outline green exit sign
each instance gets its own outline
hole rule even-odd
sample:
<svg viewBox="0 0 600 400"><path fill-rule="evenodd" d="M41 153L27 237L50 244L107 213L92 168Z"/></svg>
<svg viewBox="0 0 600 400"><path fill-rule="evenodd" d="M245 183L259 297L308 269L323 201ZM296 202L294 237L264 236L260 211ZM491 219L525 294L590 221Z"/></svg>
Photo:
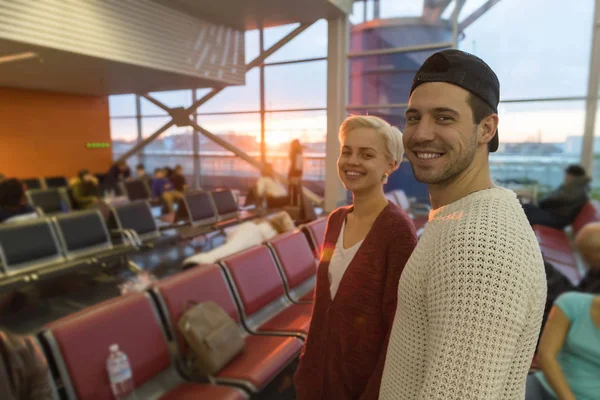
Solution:
<svg viewBox="0 0 600 400"><path fill-rule="evenodd" d="M89 149L93 149L108 148L110 147L110 143L106 142L89 142L91 143L86 143L86 148Z"/></svg>

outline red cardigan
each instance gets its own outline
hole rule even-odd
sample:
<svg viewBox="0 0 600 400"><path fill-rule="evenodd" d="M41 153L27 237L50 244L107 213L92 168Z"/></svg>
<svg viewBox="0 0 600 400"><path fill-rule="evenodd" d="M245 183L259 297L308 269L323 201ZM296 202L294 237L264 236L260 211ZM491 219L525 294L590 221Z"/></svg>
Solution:
<svg viewBox="0 0 600 400"><path fill-rule="evenodd" d="M377 400L389 337L396 310L398 282L403 269L417 242L414 225L407 215L396 205L389 203L379 215L344 274L334 300L331 300L328 268L342 225L351 207L340 208L332 213L328 220L320 263L318 268L314 304L310 329L295 378L297 400L344 400L348 399Z"/></svg>

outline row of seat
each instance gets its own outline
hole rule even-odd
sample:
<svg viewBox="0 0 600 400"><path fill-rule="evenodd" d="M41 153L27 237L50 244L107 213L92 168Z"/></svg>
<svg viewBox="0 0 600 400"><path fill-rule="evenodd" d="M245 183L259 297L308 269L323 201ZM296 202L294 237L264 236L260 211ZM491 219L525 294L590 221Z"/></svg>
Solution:
<svg viewBox="0 0 600 400"><path fill-rule="evenodd" d="M32 189L54 188L67 187L68 183L67 179L63 176L53 176L55 177L35 178L21 179L20 182L24 185L27 190Z"/></svg>
<svg viewBox="0 0 600 400"><path fill-rule="evenodd" d="M533 228L539 243L544 259L550 262L552 265L575 285L581 280L585 272L578 267L576 252L572 247L572 242L569 233L563 230L555 229L540 225L534 225ZM600 222L600 202L594 201L589 201L581 209L571 226L571 233L575 235L587 224L593 222Z"/></svg>
<svg viewBox="0 0 600 400"><path fill-rule="evenodd" d="M281 377L296 361L310 323L312 295L316 271L316 251L324 234L326 219L320 219L306 226L302 230L282 235L268 243L227 258L219 264L195 267L159 282L148 293L132 294L105 302L49 324L40 336L53 367L54 378L61 385L68 399L110 399L111 395L105 364L109 345L116 342L127 355L131 362L138 398L151 399L215 398L235 399L279 389L287 381ZM185 368L185 360L189 350L182 336L175 327L189 304L214 301L237 322L245 333L245 346L242 352L214 377L193 377Z"/></svg>
<svg viewBox="0 0 600 400"><path fill-rule="evenodd" d="M113 260L124 255L131 250L135 242L127 241L116 245L112 240L104 220L97 210L91 210L28 220L18 223L4 224L0 225L0 290L13 290L37 280L52 278L63 273L70 272L81 267L107 266Z"/></svg>
<svg viewBox="0 0 600 400"><path fill-rule="evenodd" d="M107 256L121 255L136 250L150 248L175 242L182 238L174 228L183 228L184 224L159 226L148 202L140 200L110 207L107 222L98 210L80 211L0 225L0 289L5 290L13 289L44 277L53 277L57 271L65 272L82 265L104 266ZM201 230L196 230L197 235L220 228L220 223L237 223L248 216L241 214L233 193L229 190L218 190L213 192L193 192L186 195L189 200L184 200L181 209L189 210L190 216L213 215L209 218L202 218ZM191 217L190 224L198 222Z"/></svg>

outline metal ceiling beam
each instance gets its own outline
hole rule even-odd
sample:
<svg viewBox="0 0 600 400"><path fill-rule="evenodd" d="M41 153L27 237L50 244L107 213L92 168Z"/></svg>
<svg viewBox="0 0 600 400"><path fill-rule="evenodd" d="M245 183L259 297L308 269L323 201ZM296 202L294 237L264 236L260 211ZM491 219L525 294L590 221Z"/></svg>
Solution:
<svg viewBox="0 0 600 400"><path fill-rule="evenodd" d="M460 23L458 28L459 32L461 32L482 16L488 11L495 5L502 0L489 0L485 3L470 15L461 22Z"/></svg>
<svg viewBox="0 0 600 400"><path fill-rule="evenodd" d="M435 43L423 45L408 46L385 49L379 49L348 53L346 57L351 58L387 55L404 53L428 50L443 49L448 48L453 46L453 42L446 42L442 43Z"/></svg>
<svg viewBox="0 0 600 400"><path fill-rule="evenodd" d="M246 65L246 72L263 63L265 59L281 48L307 29L311 24L302 24L282 38L268 49L262 52L256 58ZM149 144L171 127L175 125L174 118L171 121L164 125L149 137L138 143L114 162L116 163L127 160ZM226 88L224 87L213 88L213 89L203 97L199 99L190 106L184 110L188 115L193 113L197 108L211 99ZM173 116L173 111L148 94L142 96Z"/></svg>

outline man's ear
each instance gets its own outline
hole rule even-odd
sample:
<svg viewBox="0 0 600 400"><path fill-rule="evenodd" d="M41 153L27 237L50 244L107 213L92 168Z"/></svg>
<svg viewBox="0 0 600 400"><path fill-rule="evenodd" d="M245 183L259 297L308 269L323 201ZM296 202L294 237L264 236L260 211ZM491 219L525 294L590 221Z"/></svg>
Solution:
<svg viewBox="0 0 600 400"><path fill-rule="evenodd" d="M494 113L487 117L483 119L479 126L478 131L478 142L481 144L486 144L490 142L495 135L497 131L498 127L499 119L498 115Z"/></svg>

